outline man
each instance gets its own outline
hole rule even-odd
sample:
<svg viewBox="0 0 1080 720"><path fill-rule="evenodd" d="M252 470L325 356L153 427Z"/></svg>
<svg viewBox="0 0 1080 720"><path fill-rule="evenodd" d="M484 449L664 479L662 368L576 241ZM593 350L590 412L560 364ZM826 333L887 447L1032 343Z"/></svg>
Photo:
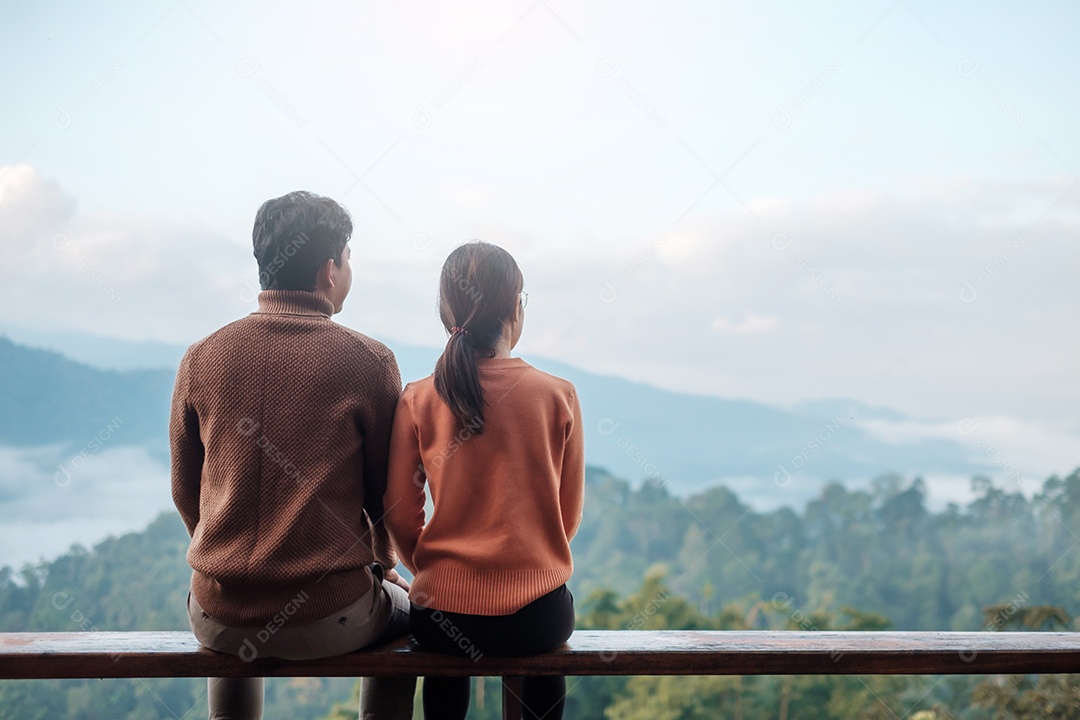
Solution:
<svg viewBox="0 0 1080 720"><path fill-rule="evenodd" d="M252 236L262 289L257 312L226 326L189 348L178 369L170 422L173 499L192 539L187 556L193 572L187 607L192 630L202 645L249 660L259 657L302 659L342 654L408 631L407 583L393 571L396 559L382 523L390 433L401 384L396 360L386 345L331 321L351 290L350 248L352 223L347 211L331 199L300 191L264 202L256 217ZM210 718L261 718L263 691L262 678L208 679ZM361 717L411 718L414 678L364 679Z"/></svg>

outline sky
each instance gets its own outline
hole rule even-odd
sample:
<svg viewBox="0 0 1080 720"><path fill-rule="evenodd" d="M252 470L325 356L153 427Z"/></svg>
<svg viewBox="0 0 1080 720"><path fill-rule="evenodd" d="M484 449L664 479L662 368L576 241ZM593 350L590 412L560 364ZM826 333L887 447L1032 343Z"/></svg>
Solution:
<svg viewBox="0 0 1080 720"><path fill-rule="evenodd" d="M187 344L254 309L258 277L249 242L254 212L265 199L303 188L337 198L353 215L353 290L338 320L386 341L433 346L446 338L434 309L439 268L452 248L475 237L505 246L519 260L530 297L521 351L675 390L789 405L806 399L842 397L896 409L922 421L907 431L1000 445L1019 464L1064 474L1080 464L1080 284L1080 144L1074 124L1080 108L1080 7L1074 3L928 2L598 2L230 3L178 2L19 3L2 0L0 18L0 325Z"/></svg>

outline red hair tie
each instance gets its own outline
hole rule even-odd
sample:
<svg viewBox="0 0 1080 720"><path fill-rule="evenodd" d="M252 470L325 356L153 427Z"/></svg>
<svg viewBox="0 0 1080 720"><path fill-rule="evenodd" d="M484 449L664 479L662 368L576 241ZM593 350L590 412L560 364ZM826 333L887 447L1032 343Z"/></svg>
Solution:
<svg viewBox="0 0 1080 720"><path fill-rule="evenodd" d="M453 326L451 329L451 335L456 334L460 332L467 335L470 333L462 327L458 326Z"/></svg>

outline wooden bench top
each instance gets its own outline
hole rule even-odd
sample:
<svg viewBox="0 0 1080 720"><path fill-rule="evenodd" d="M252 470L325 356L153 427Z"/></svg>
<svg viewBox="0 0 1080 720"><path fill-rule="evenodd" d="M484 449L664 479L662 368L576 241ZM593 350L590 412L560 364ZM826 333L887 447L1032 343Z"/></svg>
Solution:
<svg viewBox="0 0 1080 720"><path fill-rule="evenodd" d="M159 677L462 675L489 676L568 675L742 675L1080 673L1080 633L978 632L599 631L577 631L563 648L548 654L523 658L458 658L426 652L404 639L347 655L308 661L289 661L259 658L251 662L202 648L188 632L0 633L0 679Z"/></svg>

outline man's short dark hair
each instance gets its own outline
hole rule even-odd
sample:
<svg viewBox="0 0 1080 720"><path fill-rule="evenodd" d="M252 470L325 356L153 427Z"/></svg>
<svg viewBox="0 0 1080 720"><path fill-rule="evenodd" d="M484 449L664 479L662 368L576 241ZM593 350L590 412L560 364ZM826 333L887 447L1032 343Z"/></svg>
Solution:
<svg viewBox="0 0 1080 720"><path fill-rule="evenodd" d="M254 255L258 263L260 287L264 290L314 290L317 272L330 258L339 266L343 251L351 236L353 228L351 218L346 210L333 199L305 191L298 191L266 201L258 210L253 229Z"/></svg>

